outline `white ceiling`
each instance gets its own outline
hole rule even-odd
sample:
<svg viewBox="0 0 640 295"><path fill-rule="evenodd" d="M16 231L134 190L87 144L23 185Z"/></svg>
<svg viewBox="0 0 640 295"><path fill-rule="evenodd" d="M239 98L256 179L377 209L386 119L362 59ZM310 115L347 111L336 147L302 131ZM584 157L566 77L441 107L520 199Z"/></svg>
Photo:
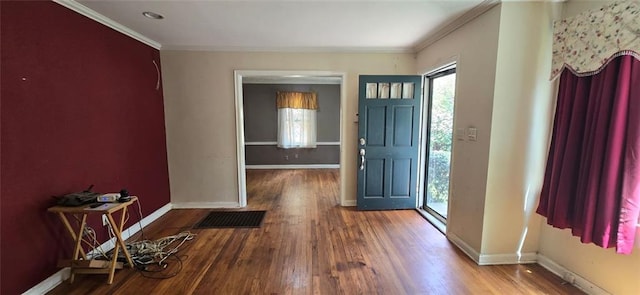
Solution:
<svg viewBox="0 0 640 295"><path fill-rule="evenodd" d="M123 0L77 0L84 6L160 44L162 49L231 50L347 51L416 51L428 41L442 35L442 31L454 29L455 23L465 19L469 20L472 13L497 2L486 0L297 0L241 0L233 1L210 0L206 1L156 0L137 1ZM146 10L164 15L164 20L154 20L146 18L141 14ZM64 0L58 2L73 2Z"/></svg>

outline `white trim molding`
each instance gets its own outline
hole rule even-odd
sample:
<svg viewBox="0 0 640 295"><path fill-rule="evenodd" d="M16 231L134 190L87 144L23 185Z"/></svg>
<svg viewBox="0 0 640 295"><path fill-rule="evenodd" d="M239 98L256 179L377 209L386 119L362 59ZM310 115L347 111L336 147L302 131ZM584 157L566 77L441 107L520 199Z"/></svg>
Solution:
<svg viewBox="0 0 640 295"><path fill-rule="evenodd" d="M575 286L586 293L592 295L610 295L610 293L594 284L582 277L562 266L553 261L542 254L537 254L537 263L546 269L568 282Z"/></svg>
<svg viewBox="0 0 640 295"><path fill-rule="evenodd" d="M233 202L177 202L172 203L174 209L206 209L229 208L239 208L243 207L239 203Z"/></svg>
<svg viewBox="0 0 640 295"><path fill-rule="evenodd" d="M238 188L238 202L240 207L245 207L247 203L246 178L245 144L244 125L243 94L243 81L246 79L269 77L280 77L284 78L291 77L297 77L301 78L308 77L334 77L340 80L341 87L340 98L340 142L342 142L343 134L343 119L347 98L345 90L346 86L346 73L342 72L326 71L290 70L234 70L235 98L236 124L236 148L237 166ZM341 185L340 194L341 202L344 201L346 174L341 167L340 175ZM344 161L346 150L344 146L339 144L340 148L340 161Z"/></svg>
<svg viewBox="0 0 640 295"><path fill-rule="evenodd" d="M33 287L22 294L30 295L45 294L53 289L70 277L70 267L65 267ZM122 233L122 237L125 241L127 239L171 210L173 206L169 203L158 209L143 219L138 223L136 223L123 231ZM105 251L109 251L114 248L115 238L110 239L97 247ZM94 254L94 250L86 254L90 256Z"/></svg>
<svg viewBox="0 0 640 295"><path fill-rule="evenodd" d="M478 265L495 265L518 264L529 264L537 262L537 253L523 253L519 255L516 253L510 253L506 254L480 254L478 262Z"/></svg>
<svg viewBox="0 0 640 295"><path fill-rule="evenodd" d="M38 295L45 294L53 289L66 280L70 277L70 267L65 267L30 289L23 293L23 295Z"/></svg>
<svg viewBox="0 0 640 295"><path fill-rule="evenodd" d="M161 49L162 45L158 42L151 39L99 13L73 0L52 0L56 3L74 11L95 21L113 29L119 32L143 43L156 49Z"/></svg>
<svg viewBox="0 0 640 295"><path fill-rule="evenodd" d="M457 29L468 23L477 17L483 14L501 2L498 0L484 0L470 10L463 14L459 17L443 25L433 33L427 36L419 42L414 46L413 50L417 53L438 41L451 33Z"/></svg>
<svg viewBox="0 0 640 295"><path fill-rule="evenodd" d="M468 256L475 262L478 263L479 261L480 254L473 248L456 235L451 233L449 233L446 237L456 246L463 252Z"/></svg>
<svg viewBox="0 0 640 295"><path fill-rule="evenodd" d="M536 263L537 259L537 253L523 253L519 255L517 253L495 254L482 254L478 252L460 238L454 234L449 233L447 237L450 241L479 265L493 265L516 264L525 264Z"/></svg>
<svg viewBox="0 0 640 295"><path fill-rule="evenodd" d="M266 170L286 169L339 169L341 165L337 164L301 164L297 165L246 165L245 168L249 170L252 169L258 170L262 169Z"/></svg>
<svg viewBox="0 0 640 295"><path fill-rule="evenodd" d="M277 145L277 142L273 141L268 141L270 142L245 142L245 146L266 146Z"/></svg>
<svg viewBox="0 0 640 295"><path fill-rule="evenodd" d="M341 202L341 206L344 207L350 207L357 206L357 200L344 200Z"/></svg>
<svg viewBox="0 0 640 295"><path fill-rule="evenodd" d="M245 142L245 146L266 146L277 145L277 142L273 141L269 141L267 142ZM340 142L316 142L316 145L319 146L339 146L340 144Z"/></svg>
<svg viewBox="0 0 640 295"><path fill-rule="evenodd" d="M414 53L412 47L257 47L235 46L197 46L173 44L165 44L162 49L169 50L192 51L227 52L264 52L287 53L374 53L387 54L410 53Z"/></svg>

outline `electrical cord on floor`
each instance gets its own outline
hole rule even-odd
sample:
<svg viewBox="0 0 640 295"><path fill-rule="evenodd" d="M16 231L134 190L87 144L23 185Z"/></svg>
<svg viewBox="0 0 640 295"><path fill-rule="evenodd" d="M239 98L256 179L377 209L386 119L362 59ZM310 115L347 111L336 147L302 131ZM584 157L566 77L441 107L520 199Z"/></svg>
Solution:
<svg viewBox="0 0 640 295"><path fill-rule="evenodd" d="M196 234L186 231L175 235L169 236L153 241L144 239L144 233L142 227L142 212L140 203L138 200L138 221L140 228L141 236L141 240L130 242L124 242L134 264L133 266L145 277L155 279L167 279L175 276L182 270L183 264L181 257L189 257L186 255L178 256L176 254L181 246L186 242L195 238ZM95 230L89 226L85 226L81 239L84 244L92 249L93 257L87 257L90 259L102 259L111 260L113 256L113 249L107 252L104 251L98 242ZM110 241L114 240L115 235L111 221L105 224ZM118 255L118 260L126 260L123 253L120 249ZM129 212L126 213L124 225L129 219ZM177 264L177 271L169 265ZM81 222L77 216L74 216L79 225ZM178 244L170 249L169 247L176 243ZM165 272L173 271L169 273Z"/></svg>
<svg viewBox="0 0 640 295"><path fill-rule="evenodd" d="M137 266L136 269L140 272L142 276L146 278L157 279L166 279L171 278L175 276L180 273L183 267L182 258L178 255L174 255L169 257L165 261L158 264L152 264L144 265L140 267ZM170 270L169 264L168 260L175 260L178 266L177 270L174 271L167 274L162 274ZM189 257L184 255L183 257Z"/></svg>
<svg viewBox="0 0 640 295"><path fill-rule="evenodd" d="M164 279L172 277L178 274L182 269L182 259L176 254L181 246L188 241L194 239L196 235L187 231L188 232L182 232L176 235L164 237L155 241L144 240L130 243L126 243L127 249L132 259L135 268L141 272L143 276L156 279ZM177 271L170 267L170 262L177 262ZM124 253L119 253L119 259L124 257ZM106 254L111 258L113 250ZM166 275L167 271L172 271Z"/></svg>

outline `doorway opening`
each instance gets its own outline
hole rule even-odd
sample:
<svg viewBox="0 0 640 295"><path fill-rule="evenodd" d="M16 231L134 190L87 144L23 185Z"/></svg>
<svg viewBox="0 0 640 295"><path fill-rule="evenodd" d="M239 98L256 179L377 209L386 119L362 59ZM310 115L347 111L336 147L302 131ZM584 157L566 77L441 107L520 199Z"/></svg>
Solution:
<svg viewBox="0 0 640 295"><path fill-rule="evenodd" d="M238 207L247 207L247 195L246 152L245 145L257 144L264 145L270 142L251 143L247 143L245 139L245 121L244 100L243 84L248 82L253 83L260 83L283 84L299 84L328 83L328 81L332 81L340 86L340 111L339 120L340 138L339 142L324 143L328 145L339 145L340 163L343 161L345 150L342 144L343 132L343 111L346 105L346 93L344 85L346 74L341 72L319 71L286 71L238 70L234 72L236 117L236 141L237 163L238 191ZM340 174L340 202L342 206L351 205L345 203L344 188L344 176L348 174L343 171L344 166L339 164Z"/></svg>
<svg viewBox="0 0 640 295"><path fill-rule="evenodd" d="M422 209L442 225L446 227L449 206L451 159L453 140L453 132L456 78L456 69L455 64L426 75L424 79L428 90L427 95L426 129L427 133L425 149L424 181Z"/></svg>

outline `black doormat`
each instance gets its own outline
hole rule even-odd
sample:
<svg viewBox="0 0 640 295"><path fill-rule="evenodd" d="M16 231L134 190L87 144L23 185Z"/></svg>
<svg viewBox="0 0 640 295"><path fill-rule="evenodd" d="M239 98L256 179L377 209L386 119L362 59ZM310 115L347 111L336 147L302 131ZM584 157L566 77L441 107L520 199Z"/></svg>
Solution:
<svg viewBox="0 0 640 295"><path fill-rule="evenodd" d="M199 229L206 228L256 228L260 226L265 215L266 211L212 211L193 228Z"/></svg>

